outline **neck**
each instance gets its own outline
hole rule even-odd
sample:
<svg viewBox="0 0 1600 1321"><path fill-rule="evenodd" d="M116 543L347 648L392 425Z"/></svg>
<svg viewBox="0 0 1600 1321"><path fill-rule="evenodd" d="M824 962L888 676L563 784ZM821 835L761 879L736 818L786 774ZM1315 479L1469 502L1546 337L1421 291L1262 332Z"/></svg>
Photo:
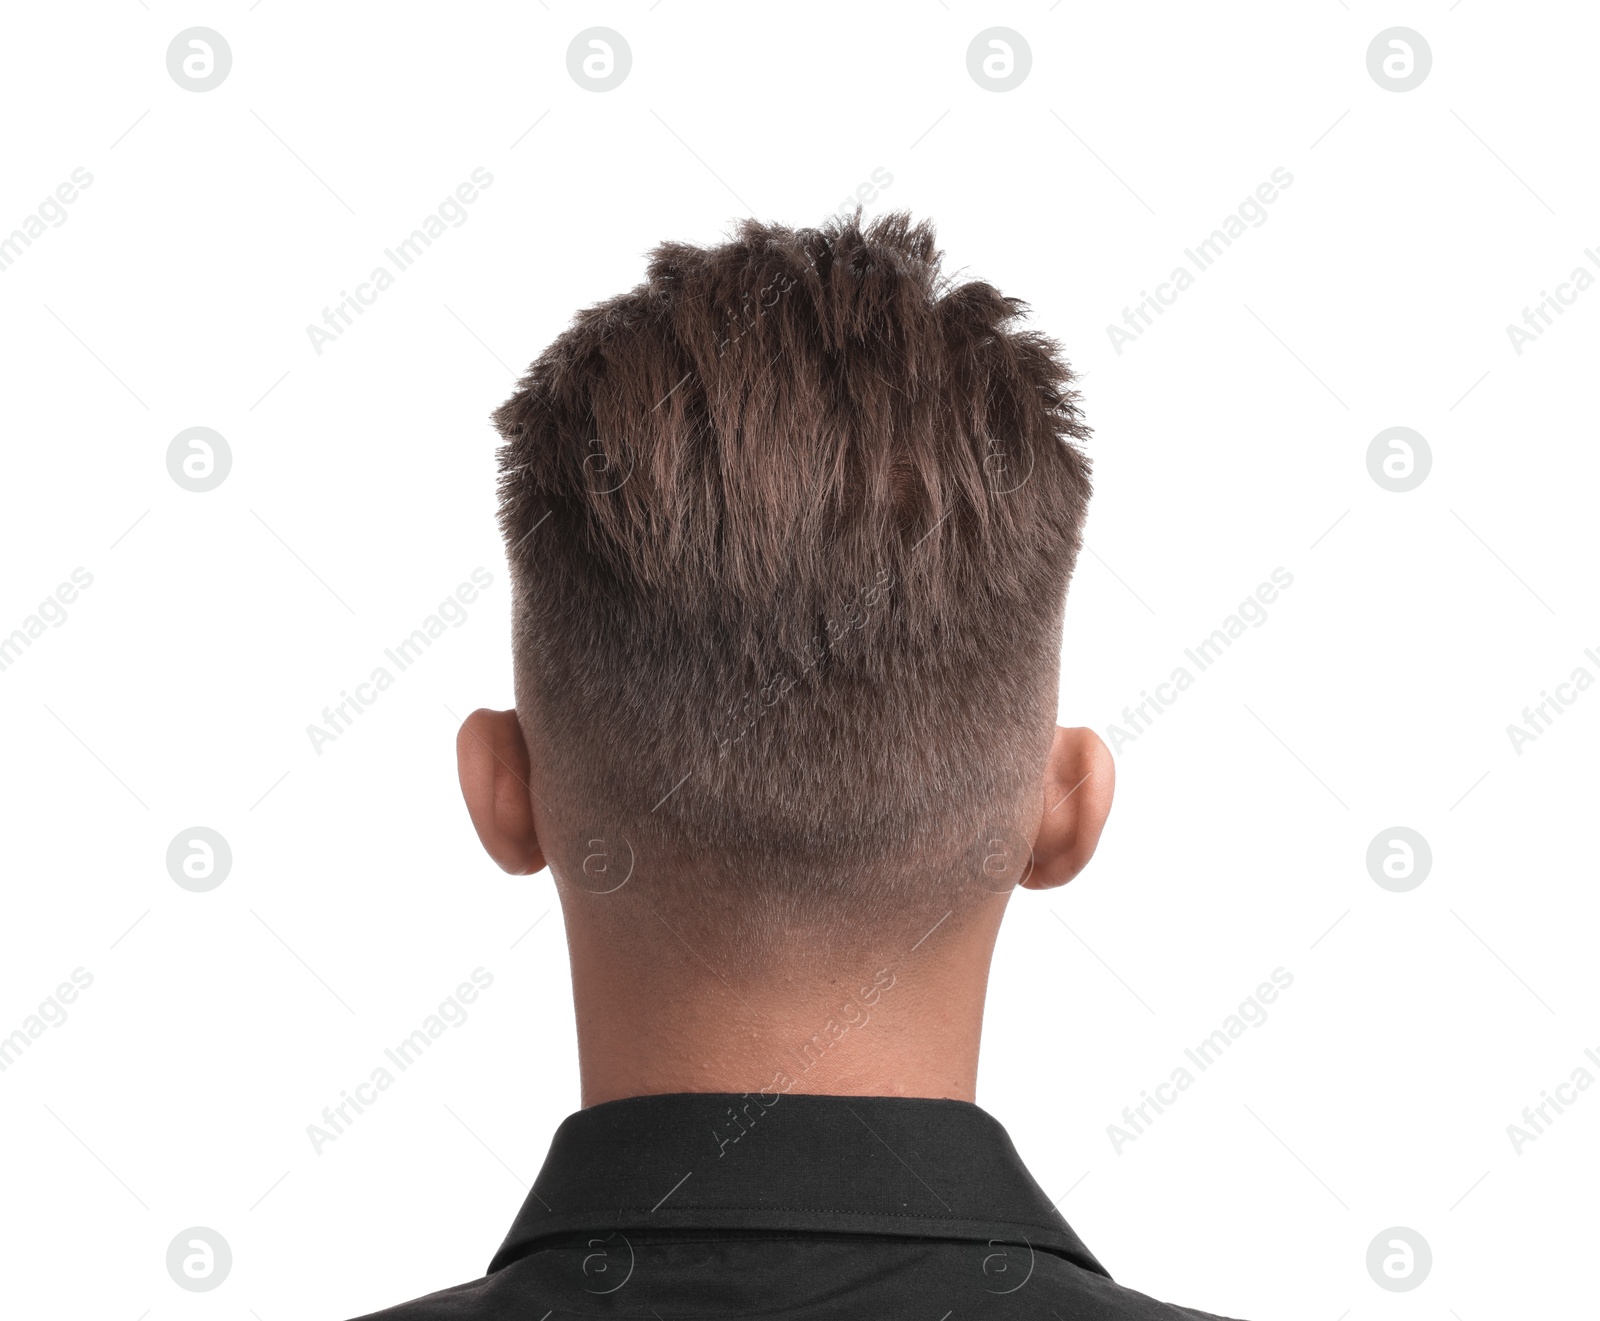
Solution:
<svg viewBox="0 0 1600 1321"><path fill-rule="evenodd" d="M909 1096L974 1100L986 981L1002 904L971 917L956 930L939 929L913 950L833 952L802 939L793 942L806 952L781 966L742 970L694 933L688 939L653 916L649 924L660 937L644 949L637 940L620 939L615 924L594 920L590 895L563 896L571 960L584 1108L625 1097L684 1092Z"/></svg>

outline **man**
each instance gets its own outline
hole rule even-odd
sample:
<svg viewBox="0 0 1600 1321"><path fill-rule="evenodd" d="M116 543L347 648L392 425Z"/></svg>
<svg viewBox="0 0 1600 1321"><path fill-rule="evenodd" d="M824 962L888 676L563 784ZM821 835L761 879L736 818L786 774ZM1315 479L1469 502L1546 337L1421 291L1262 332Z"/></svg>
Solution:
<svg viewBox="0 0 1600 1321"><path fill-rule="evenodd" d="M558 1129L540 1177L484 1278L378 1314L391 1320L566 1317L1197 1317L1115 1285L1029 1176L1001 1127L973 1103L985 985L997 929L1014 891L1064 885L1092 856L1112 801L1112 757L1092 731L1054 727L1062 612L1091 487L1071 372L1051 341L1019 324L1024 305L983 283L944 281L932 230L898 215L797 231L748 221L722 246L661 245L640 287L580 314L500 407L502 517L514 587L515 712L475 711L457 739L461 785L481 842L513 874L550 869L563 909L571 958L584 1106Z"/></svg>

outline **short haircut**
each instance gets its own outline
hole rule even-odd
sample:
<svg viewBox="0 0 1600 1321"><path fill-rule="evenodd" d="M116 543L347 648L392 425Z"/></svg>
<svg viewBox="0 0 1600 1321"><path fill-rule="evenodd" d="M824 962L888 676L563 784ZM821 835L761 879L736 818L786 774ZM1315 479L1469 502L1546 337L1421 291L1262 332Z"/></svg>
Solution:
<svg viewBox="0 0 1600 1321"><path fill-rule="evenodd" d="M1021 324L1027 305L983 282L945 278L931 224L893 213L863 225L859 214L801 230L747 220L715 247L667 241L652 252L643 284L578 314L492 416L501 437L501 520L511 566L518 710L535 756L536 790L571 830L621 835L655 889L739 920L747 939L810 924L879 924L946 905L984 839L1035 816L1054 725L1062 613L1091 487L1073 375L1054 341Z"/></svg>

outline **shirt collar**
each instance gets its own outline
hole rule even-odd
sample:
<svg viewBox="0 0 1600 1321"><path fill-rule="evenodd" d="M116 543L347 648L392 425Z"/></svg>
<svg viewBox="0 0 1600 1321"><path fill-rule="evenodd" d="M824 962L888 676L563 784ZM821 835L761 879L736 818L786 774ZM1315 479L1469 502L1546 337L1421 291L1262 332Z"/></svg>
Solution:
<svg viewBox="0 0 1600 1321"><path fill-rule="evenodd" d="M1086 1270L1107 1274L1029 1175L1000 1123L972 1103L944 1099L822 1096L783 1093L703 1094L649 1096L609 1102L574 1113L559 1126L535 1185L489 1268L491 1274L533 1250L542 1238L588 1232L726 1229L867 1234L1020 1243L1062 1255Z"/></svg>

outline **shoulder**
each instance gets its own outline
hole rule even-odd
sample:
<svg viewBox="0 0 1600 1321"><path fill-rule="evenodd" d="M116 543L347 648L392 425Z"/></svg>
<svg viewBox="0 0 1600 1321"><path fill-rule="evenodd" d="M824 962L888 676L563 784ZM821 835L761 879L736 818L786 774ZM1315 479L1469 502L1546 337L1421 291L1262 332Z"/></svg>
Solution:
<svg viewBox="0 0 1600 1321"><path fill-rule="evenodd" d="M934 1317L954 1311L959 1316L1003 1315L1015 1321L1230 1321L1214 1313L1165 1303L1055 1254L1014 1244L931 1240L864 1240L854 1237L780 1238L713 1235L629 1245L628 1272L620 1284L638 1315L715 1315L746 1319L782 1316L785 1321L831 1321L845 1304L854 1315L903 1315L908 1305ZM594 1254L584 1249L553 1248L530 1255L489 1276L353 1319L357 1321L536 1321L553 1310L559 1315L593 1314L597 1290Z"/></svg>

